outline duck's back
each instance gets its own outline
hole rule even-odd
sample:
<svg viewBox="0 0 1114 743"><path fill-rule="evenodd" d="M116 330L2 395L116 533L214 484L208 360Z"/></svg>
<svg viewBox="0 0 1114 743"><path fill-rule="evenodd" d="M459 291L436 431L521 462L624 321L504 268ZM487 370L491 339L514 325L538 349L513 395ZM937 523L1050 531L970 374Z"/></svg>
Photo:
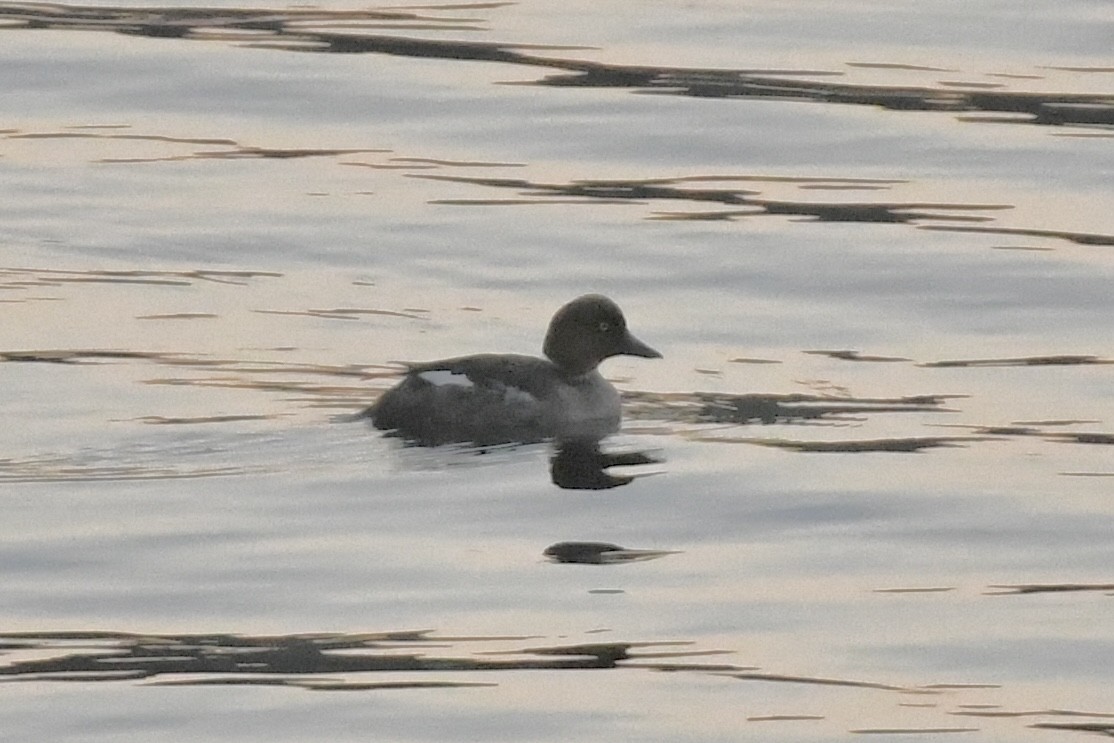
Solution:
<svg viewBox="0 0 1114 743"><path fill-rule="evenodd" d="M367 412L377 428L392 431L413 442L427 446L458 442L469 442L481 445L538 441L553 435L559 425L562 378L556 365L545 359L522 355L482 354L411 365L405 378L395 387L387 391Z"/></svg>

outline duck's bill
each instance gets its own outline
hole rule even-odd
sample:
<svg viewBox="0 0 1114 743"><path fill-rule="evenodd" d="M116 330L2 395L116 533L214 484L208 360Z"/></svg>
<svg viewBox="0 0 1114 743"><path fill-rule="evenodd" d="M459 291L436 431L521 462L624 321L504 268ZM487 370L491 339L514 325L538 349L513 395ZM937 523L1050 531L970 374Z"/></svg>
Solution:
<svg viewBox="0 0 1114 743"><path fill-rule="evenodd" d="M628 332L618 353L647 358L662 358L662 355L657 351L639 340Z"/></svg>

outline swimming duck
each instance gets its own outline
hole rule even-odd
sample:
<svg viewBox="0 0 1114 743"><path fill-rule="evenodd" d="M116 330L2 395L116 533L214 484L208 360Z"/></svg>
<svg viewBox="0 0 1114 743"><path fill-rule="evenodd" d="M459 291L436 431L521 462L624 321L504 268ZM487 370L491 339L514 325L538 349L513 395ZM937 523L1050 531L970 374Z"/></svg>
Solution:
<svg viewBox="0 0 1114 743"><path fill-rule="evenodd" d="M619 392L597 371L601 361L618 354L660 359L661 354L629 333L621 309L606 296L588 293L562 306L551 319L543 346L544 358L515 354L481 354L407 365L406 376L363 413L379 428L419 445L432 446L456 442L484 445L533 442L551 438L600 438L618 429L620 418Z"/></svg>

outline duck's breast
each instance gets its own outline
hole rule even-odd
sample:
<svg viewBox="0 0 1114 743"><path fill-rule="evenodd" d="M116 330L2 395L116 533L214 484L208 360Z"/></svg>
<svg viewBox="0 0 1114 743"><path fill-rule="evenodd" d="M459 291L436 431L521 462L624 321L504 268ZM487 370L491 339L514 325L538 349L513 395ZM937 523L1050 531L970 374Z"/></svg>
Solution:
<svg viewBox="0 0 1114 743"><path fill-rule="evenodd" d="M565 435L603 435L618 429L621 413L620 396L616 389L597 371L593 371L571 383L560 385L555 391L554 398L555 416L559 422L560 434Z"/></svg>

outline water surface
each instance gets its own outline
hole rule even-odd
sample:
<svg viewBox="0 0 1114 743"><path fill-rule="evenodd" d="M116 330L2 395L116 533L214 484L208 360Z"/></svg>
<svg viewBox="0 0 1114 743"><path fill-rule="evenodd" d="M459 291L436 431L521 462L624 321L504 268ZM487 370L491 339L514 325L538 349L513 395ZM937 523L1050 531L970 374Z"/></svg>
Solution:
<svg viewBox="0 0 1114 743"><path fill-rule="evenodd" d="M1111 504L1112 129L1114 118L1109 11L1103 3L933 3L655 3L632 9L610 2L359 8L330 2L314 8L219 2L204 8L0 3L0 73L7 103L0 124L0 385L9 423L0 434L3 696L0 727L14 739L366 740L570 740L896 739L1047 740L1110 732L1114 526ZM558 487L550 446L410 449L350 418L396 379L398 363L482 351L536 352L553 309L588 290L608 293L624 307L632 329L666 359L611 359L603 369L624 393L625 427L603 449L645 463L612 468L628 483L602 491Z"/></svg>

